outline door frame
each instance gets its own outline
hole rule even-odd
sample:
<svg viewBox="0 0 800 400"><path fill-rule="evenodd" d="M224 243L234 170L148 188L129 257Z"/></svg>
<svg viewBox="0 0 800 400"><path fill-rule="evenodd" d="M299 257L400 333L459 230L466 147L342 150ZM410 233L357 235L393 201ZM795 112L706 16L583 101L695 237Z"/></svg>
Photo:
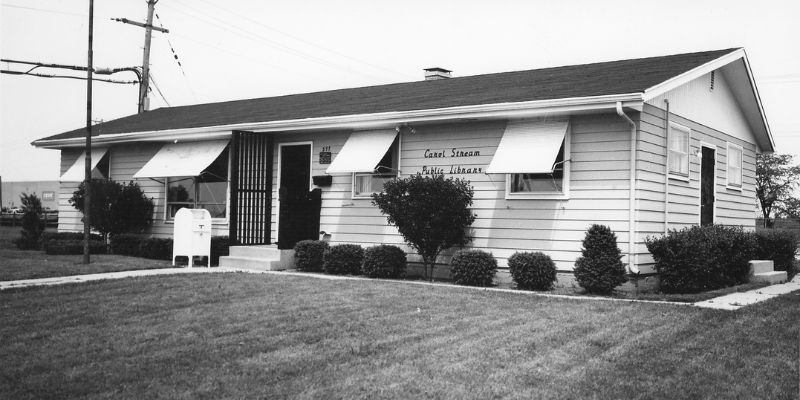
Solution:
<svg viewBox="0 0 800 400"><path fill-rule="evenodd" d="M313 141L298 141L296 142L292 142L278 143L277 149L278 151L277 173L275 197L276 210L275 221L276 233L275 238L277 242L279 237L280 221L280 209L281 205L280 198L280 191L282 167L282 148L285 147L301 145L310 145L309 170L309 176L308 189L311 190L313 186Z"/></svg>
<svg viewBox="0 0 800 400"><path fill-rule="evenodd" d="M714 200L712 204L712 224L716 223L717 219L717 161L718 150L716 145L704 141L700 141L699 144L700 158L698 176L698 224L702 227L702 199L703 177L703 167L704 159L702 156L702 150L704 147L714 151L714 163L712 185Z"/></svg>

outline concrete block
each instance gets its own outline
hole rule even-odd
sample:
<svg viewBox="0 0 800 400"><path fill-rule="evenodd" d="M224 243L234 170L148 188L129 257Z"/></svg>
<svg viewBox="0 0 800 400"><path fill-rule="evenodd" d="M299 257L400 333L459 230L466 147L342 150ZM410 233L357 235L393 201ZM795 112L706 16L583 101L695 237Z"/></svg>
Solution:
<svg viewBox="0 0 800 400"><path fill-rule="evenodd" d="M782 283L787 281L787 271L774 271L770 272L759 273L753 274L750 280L752 282L765 282L771 284Z"/></svg>
<svg viewBox="0 0 800 400"><path fill-rule="evenodd" d="M751 275L756 274L770 272L774 271L774 262L771 260L749 260L750 273Z"/></svg>
<svg viewBox="0 0 800 400"><path fill-rule="evenodd" d="M280 257L279 251L275 245L271 245L267 246L231 246L229 250L230 256L238 257L253 258L276 259Z"/></svg>

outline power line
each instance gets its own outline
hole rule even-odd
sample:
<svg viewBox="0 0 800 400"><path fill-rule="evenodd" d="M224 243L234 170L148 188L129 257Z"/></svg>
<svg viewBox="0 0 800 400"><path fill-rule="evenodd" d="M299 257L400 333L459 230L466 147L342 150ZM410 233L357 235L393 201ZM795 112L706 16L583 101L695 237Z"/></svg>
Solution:
<svg viewBox="0 0 800 400"><path fill-rule="evenodd" d="M158 85L155 79L153 72L151 70L151 75L150 77L157 92L168 107L172 107L171 106L163 94Z"/></svg>
<svg viewBox="0 0 800 400"><path fill-rule="evenodd" d="M174 47L170 40L168 35L164 35L164 36L176 62L183 76L185 83L196 103L197 101L197 96L192 88L178 55L174 48ZM159 26L163 27L161 19L158 13L155 13L156 19L158 20Z"/></svg>
<svg viewBox="0 0 800 400"><path fill-rule="evenodd" d="M361 74L377 81L383 81L384 79L371 74L334 64L324 59L310 55L273 40L228 23L214 16L209 15L194 9L187 5L176 1L176 3L182 4L185 9L174 9L185 14L189 10L195 14L194 17L228 32L235 34L253 41L258 42L296 56L328 67L345 71L349 73ZM213 20L220 21L215 23Z"/></svg>
<svg viewBox="0 0 800 400"><path fill-rule="evenodd" d="M19 75L24 75L37 77L50 78L63 78L67 79L88 80L88 78L84 77L79 77L66 75L44 74L35 73L29 72L15 71L9 70L0 70L0 73L6 74ZM108 79L98 78L92 78L93 81L97 81L110 83L121 84L139 84L139 81L124 81Z"/></svg>
<svg viewBox="0 0 800 400"><path fill-rule="evenodd" d="M89 15L87 14L70 12L62 11L47 9L31 7L14 5L2 3L3 8L4 7L36 11L66 15L77 16L82 17L86 17Z"/></svg>
<svg viewBox="0 0 800 400"><path fill-rule="evenodd" d="M399 74L408 77L415 78L409 74L398 71L365 61L348 55L343 53L312 42L270 26L265 24L262 22L242 14L237 13L206 0L198 0L200 1L228 13L244 19L267 29L281 34L295 40L317 48L363 64L395 74Z"/></svg>

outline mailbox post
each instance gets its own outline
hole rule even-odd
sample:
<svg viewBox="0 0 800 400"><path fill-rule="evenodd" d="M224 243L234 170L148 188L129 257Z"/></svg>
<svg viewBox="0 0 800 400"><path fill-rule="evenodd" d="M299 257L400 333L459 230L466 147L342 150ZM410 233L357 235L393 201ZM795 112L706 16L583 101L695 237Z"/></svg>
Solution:
<svg viewBox="0 0 800 400"><path fill-rule="evenodd" d="M208 261L208 267L210 267L211 259L210 251L211 233L211 217L208 211L204 209L195 209L181 208L176 214L174 218L174 226L173 249L172 265L175 265L175 260L177 256L188 256L188 268L193 267L193 257L199 257L206 256Z"/></svg>

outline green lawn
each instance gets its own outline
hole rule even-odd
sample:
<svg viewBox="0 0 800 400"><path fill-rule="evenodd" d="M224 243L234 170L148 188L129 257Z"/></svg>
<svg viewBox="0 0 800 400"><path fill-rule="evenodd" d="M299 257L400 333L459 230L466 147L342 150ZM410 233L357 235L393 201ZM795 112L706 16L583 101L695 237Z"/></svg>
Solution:
<svg viewBox="0 0 800 400"><path fill-rule="evenodd" d="M14 249L0 248L0 281L5 281L98 273L131 270L162 268L171 268L171 261L155 260L115 255L91 255L91 264L83 264L81 255L48 255L41 251L23 251Z"/></svg>
<svg viewBox="0 0 800 400"><path fill-rule="evenodd" d="M91 255L91 264L82 264L82 255L48 255L41 251L19 251L13 243L13 239L19 236L20 227L0 227L0 281L42 278L130 270L161 268L171 267L171 261L155 260L114 255Z"/></svg>
<svg viewBox="0 0 800 400"><path fill-rule="evenodd" d="M798 394L798 340L800 333L800 293L793 293L734 312L718 311L686 306L544 298L538 296L371 281L331 281L301 276L229 274L153 277L0 292L0 398L348 398L476 398L608 399L613 398L795 398Z"/></svg>

